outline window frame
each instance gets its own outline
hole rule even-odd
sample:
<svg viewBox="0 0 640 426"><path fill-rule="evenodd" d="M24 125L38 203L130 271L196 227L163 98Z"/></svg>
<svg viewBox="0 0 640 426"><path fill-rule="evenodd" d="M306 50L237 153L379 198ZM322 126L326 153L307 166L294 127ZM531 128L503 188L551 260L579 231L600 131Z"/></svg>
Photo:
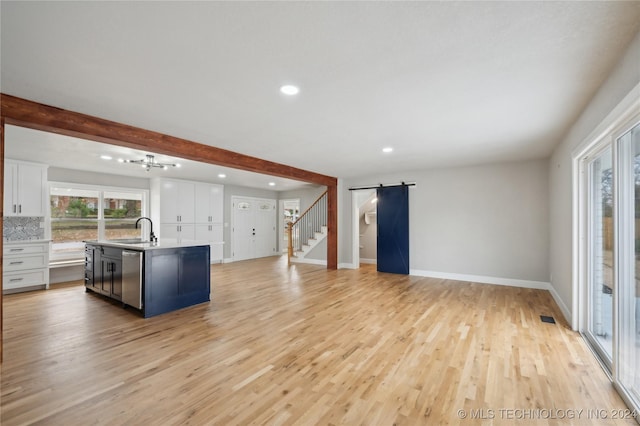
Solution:
<svg viewBox="0 0 640 426"><path fill-rule="evenodd" d="M51 239L51 243L49 246L49 257L50 261L81 259L84 257L84 244L78 243L77 250L70 250L62 252L55 250L53 240L51 235L52 231L51 198L51 193L53 188L64 188L87 191L93 191L97 192L98 206L97 205L98 215L97 219L98 225L98 239L105 239L106 224L108 220L104 218L104 194L110 192L115 192L141 195L141 216L148 216L149 208L149 190L140 188L123 187L89 184L83 184L70 182L48 181L47 202L47 232ZM143 221L141 228L141 232L145 234L149 232L149 226L147 221Z"/></svg>

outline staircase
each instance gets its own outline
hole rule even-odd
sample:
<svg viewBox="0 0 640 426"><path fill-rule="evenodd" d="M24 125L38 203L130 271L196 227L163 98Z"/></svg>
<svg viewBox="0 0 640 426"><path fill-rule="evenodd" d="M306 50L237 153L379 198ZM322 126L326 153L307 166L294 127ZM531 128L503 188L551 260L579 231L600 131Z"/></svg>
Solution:
<svg viewBox="0 0 640 426"><path fill-rule="evenodd" d="M314 247L327 237L328 232L327 227L327 190L295 221L289 224L288 237L288 260L290 265L291 262L310 263L310 261L305 262L304 260Z"/></svg>

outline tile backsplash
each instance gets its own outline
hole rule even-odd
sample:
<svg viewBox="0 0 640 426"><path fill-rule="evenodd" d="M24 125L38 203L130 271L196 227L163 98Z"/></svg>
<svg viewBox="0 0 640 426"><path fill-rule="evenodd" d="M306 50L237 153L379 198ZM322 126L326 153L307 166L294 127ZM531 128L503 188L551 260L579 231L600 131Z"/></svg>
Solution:
<svg viewBox="0 0 640 426"><path fill-rule="evenodd" d="M40 240L44 239L44 217L17 217L11 216L9 217L4 217L3 228L3 241L9 241Z"/></svg>

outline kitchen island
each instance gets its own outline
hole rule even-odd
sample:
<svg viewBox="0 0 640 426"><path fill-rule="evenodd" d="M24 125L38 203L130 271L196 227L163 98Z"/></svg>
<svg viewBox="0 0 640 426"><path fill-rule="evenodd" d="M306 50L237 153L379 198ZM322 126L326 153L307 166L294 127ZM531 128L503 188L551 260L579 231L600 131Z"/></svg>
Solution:
<svg viewBox="0 0 640 426"><path fill-rule="evenodd" d="M134 308L146 318L205 302L210 301L210 247L208 242L191 241L172 239L163 239L158 242L147 242L134 239L106 240L85 241L85 291L100 294L122 303L126 307Z"/></svg>

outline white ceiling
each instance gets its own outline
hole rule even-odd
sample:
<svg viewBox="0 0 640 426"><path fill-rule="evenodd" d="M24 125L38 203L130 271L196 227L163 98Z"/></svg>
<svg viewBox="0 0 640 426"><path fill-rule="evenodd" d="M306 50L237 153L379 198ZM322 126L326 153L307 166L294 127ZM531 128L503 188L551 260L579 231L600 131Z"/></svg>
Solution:
<svg viewBox="0 0 640 426"><path fill-rule="evenodd" d="M337 177L350 177L405 170L547 157L597 90L640 28L640 2L180 2L1 2L1 89L4 93L160 132ZM277 90L284 83L300 85L301 93L288 99ZM395 148L391 155L380 152L385 145Z"/></svg>

